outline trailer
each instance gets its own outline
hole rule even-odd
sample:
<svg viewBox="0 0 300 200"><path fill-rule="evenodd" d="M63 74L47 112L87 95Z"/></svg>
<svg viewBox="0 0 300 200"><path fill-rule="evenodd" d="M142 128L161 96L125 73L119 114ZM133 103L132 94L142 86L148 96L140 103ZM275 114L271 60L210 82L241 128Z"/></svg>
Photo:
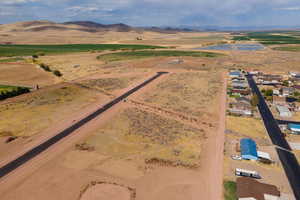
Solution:
<svg viewBox="0 0 300 200"><path fill-rule="evenodd" d="M251 177L249 178L261 179L261 177L258 172L254 171L247 170L243 169L236 168L235 171L235 175L238 176Z"/></svg>

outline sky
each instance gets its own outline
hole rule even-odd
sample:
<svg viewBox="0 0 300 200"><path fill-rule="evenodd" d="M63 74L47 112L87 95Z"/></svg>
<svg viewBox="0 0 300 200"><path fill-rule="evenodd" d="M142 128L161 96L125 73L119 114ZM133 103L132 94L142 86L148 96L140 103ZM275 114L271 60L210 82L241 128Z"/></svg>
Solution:
<svg viewBox="0 0 300 200"><path fill-rule="evenodd" d="M260 27L267 26L300 26L300 0L0 0L0 24L11 23L19 21L42 20L48 20L57 22L76 21L93 21L106 24L115 23L123 23L135 26L218 26L237 26L241 27L246 26L256 26Z"/></svg>

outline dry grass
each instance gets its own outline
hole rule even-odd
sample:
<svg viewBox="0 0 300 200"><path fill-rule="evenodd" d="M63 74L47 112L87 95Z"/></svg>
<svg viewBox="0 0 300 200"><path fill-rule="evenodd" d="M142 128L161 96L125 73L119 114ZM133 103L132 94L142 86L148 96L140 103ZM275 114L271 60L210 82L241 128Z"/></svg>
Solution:
<svg viewBox="0 0 300 200"><path fill-rule="evenodd" d="M299 164L300 162L300 150L295 150L293 151L298 161Z"/></svg>
<svg viewBox="0 0 300 200"><path fill-rule="evenodd" d="M96 148L94 149L101 154L112 156L115 158L138 157L138 158L148 160L153 158L183 163L187 165L191 164L192 165L198 164L201 150L201 143L204 137L204 133L197 129L185 125L177 121L168 119L158 115L140 110L136 108L128 108L116 117L114 121L108 124L103 128L98 130L90 137L85 141Z"/></svg>
<svg viewBox="0 0 300 200"><path fill-rule="evenodd" d="M86 87L96 89L101 91L103 90L109 92L111 92L117 90L126 88L131 84L140 79L140 77L134 76L133 77L129 77L111 78L101 78L97 79L85 80L78 83Z"/></svg>
<svg viewBox="0 0 300 200"><path fill-rule="evenodd" d="M266 132L262 121L253 118L237 117L231 116L227 116L226 119L226 128L237 133L239 133L245 136L255 138L265 138L267 137L267 133Z"/></svg>
<svg viewBox="0 0 300 200"><path fill-rule="evenodd" d="M217 95L220 89L221 83L220 73L218 72L208 71L210 72L188 72L172 74L163 82L157 85L156 89L150 92L145 95L144 100L148 103L158 105L164 108L169 109L191 115L199 117L206 113L214 113L216 106L218 100Z"/></svg>
<svg viewBox="0 0 300 200"><path fill-rule="evenodd" d="M54 84L54 83L59 81L55 76L40 69L34 65L28 64L10 64L0 63L0 80L1 84L15 85L34 86L38 84L41 86L49 85Z"/></svg>
<svg viewBox="0 0 300 200"><path fill-rule="evenodd" d="M31 136L37 134L54 124L77 112L81 110L93 102L95 102L99 96L90 91L71 84L62 84L62 85L46 88L30 94L3 102L0 106L0 135L27 136Z"/></svg>

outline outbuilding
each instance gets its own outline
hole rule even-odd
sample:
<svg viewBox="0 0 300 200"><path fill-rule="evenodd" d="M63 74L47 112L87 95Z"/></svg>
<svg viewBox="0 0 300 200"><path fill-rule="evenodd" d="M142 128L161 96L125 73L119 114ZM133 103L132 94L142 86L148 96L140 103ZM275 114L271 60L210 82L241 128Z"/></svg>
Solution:
<svg viewBox="0 0 300 200"><path fill-rule="evenodd" d="M242 75L240 71L231 71L229 74L230 77L233 78L241 77Z"/></svg>
<svg viewBox="0 0 300 200"><path fill-rule="evenodd" d="M278 112L279 112L280 117L286 117L284 118L288 117L292 117L292 113L291 112L288 108L289 107L278 105L276 107Z"/></svg>
<svg viewBox="0 0 300 200"><path fill-rule="evenodd" d="M290 131L291 129L292 133L296 134L300 134L300 124L296 124L290 123L289 122L288 127Z"/></svg>
<svg viewBox="0 0 300 200"><path fill-rule="evenodd" d="M257 146L256 145L255 141L249 138L244 138L240 140L241 157L246 160L258 160Z"/></svg>

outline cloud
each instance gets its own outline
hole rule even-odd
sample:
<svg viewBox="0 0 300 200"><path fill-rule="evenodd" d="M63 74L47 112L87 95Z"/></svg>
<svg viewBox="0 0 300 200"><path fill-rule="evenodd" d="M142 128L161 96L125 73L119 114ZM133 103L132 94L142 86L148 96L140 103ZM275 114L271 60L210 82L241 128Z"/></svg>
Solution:
<svg viewBox="0 0 300 200"><path fill-rule="evenodd" d="M300 12L289 12L300 10L300 4L299 0L174 0L170 1L164 0L0 0L0 12L1 14L0 23L11 22L22 19L23 20L46 19L56 21L83 20L91 20L103 23L119 23L119 22L142 26L147 25L170 25L174 26L179 25L218 25L222 26L235 25L275 24L276 23L297 24L300 17ZM10 14L11 12L15 12L16 17Z"/></svg>

